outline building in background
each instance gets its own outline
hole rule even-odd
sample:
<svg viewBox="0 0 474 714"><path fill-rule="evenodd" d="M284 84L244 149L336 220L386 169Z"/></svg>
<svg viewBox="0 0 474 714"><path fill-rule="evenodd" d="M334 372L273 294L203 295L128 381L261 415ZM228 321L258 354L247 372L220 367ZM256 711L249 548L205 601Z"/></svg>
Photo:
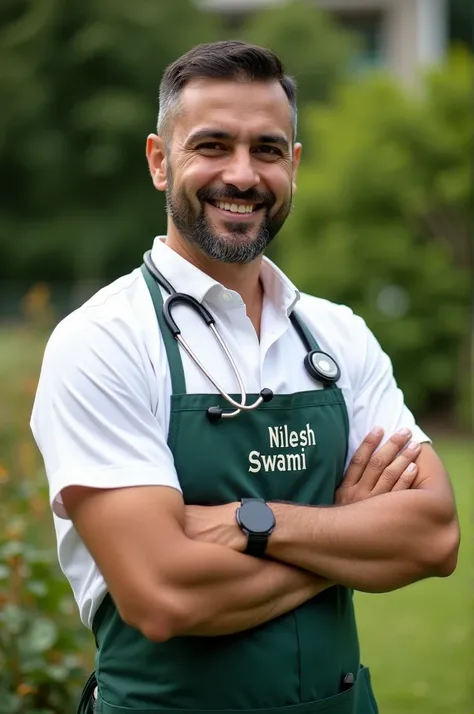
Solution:
<svg viewBox="0 0 474 714"><path fill-rule="evenodd" d="M318 5L330 13L343 26L355 31L362 40L362 49L356 68L361 70L379 66L387 67L406 84L410 84L414 79L420 66L436 63L443 58L446 49L448 30L448 15L447 0L312 0ZM196 0L203 9L216 12L222 15L232 27L236 27L252 12L267 6L284 4L285 0Z"/></svg>

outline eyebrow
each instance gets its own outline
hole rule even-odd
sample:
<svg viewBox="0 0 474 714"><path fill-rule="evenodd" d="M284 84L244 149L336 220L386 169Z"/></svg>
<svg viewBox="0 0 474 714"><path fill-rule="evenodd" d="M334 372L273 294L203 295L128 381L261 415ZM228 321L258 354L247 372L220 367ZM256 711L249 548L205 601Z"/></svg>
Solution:
<svg viewBox="0 0 474 714"><path fill-rule="evenodd" d="M226 131L210 128L205 128L197 131L190 136L186 142L187 145L194 144L207 139L213 139L225 141L230 141L235 140L236 136ZM283 136L279 134L263 134L256 137L253 143L264 144L273 144L281 146L285 151L289 152L290 148L288 140Z"/></svg>

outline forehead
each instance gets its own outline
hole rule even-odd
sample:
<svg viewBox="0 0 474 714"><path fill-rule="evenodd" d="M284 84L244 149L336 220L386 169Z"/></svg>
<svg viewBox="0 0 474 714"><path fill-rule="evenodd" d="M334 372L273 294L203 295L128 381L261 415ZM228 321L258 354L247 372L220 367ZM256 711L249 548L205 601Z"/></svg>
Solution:
<svg viewBox="0 0 474 714"><path fill-rule="evenodd" d="M174 131L183 137L204 127L210 126L228 131L237 135L253 135L279 132L284 134L291 142L292 132L291 108L287 97L279 82L238 81L226 80L201 79L192 81L183 89L180 100L180 110L174 122Z"/></svg>

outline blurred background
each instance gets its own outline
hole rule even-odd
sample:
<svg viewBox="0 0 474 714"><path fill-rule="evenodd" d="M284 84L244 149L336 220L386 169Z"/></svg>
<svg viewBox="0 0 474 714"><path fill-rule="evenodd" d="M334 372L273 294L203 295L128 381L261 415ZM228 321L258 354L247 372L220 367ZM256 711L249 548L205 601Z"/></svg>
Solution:
<svg viewBox="0 0 474 714"><path fill-rule="evenodd" d="M153 190L145 162L145 137L156 126L158 85L164 67L196 43L227 38L244 39L276 49L299 84L300 136L304 148L294 212L269 253L301 289L345 304L364 317L393 361L396 377L421 426L427 430L451 472L462 523L463 541L458 570L450 579L420 583L388 595L356 595L363 659L370 667L382 714L473 714L473 587L472 332L474 69L474 4L472 0L113 0L65 3L60 0L1 0L0 11L0 714L73 714L78 689L93 663L93 638L81 626L66 583L58 571L45 475L27 426L45 343L55 323L106 283L136 267L155 236L166 231L163 197Z"/></svg>

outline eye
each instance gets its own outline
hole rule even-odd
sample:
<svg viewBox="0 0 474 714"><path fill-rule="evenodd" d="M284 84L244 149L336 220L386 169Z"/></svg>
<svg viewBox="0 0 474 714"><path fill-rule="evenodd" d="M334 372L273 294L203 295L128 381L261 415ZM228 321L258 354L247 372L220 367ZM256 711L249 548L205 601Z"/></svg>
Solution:
<svg viewBox="0 0 474 714"><path fill-rule="evenodd" d="M214 153L224 151L226 150L226 146L218 142L205 142L196 146L196 150L201 152Z"/></svg>
<svg viewBox="0 0 474 714"><path fill-rule="evenodd" d="M255 148L254 152L273 158L281 157L283 155L281 150L275 146L269 145L261 145Z"/></svg>

